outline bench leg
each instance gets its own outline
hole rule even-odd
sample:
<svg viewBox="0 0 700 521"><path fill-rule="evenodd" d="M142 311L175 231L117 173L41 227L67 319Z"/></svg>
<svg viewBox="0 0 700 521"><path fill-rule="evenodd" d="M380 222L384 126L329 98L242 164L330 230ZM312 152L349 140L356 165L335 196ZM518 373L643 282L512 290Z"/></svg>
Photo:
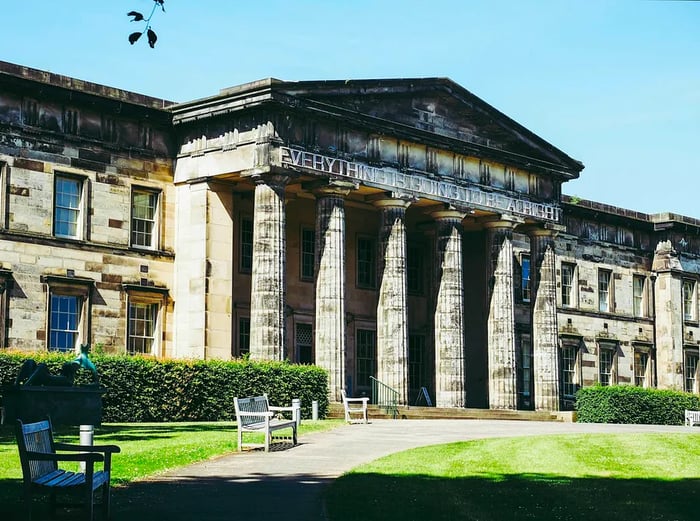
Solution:
<svg viewBox="0 0 700 521"><path fill-rule="evenodd" d="M293 444L294 446L297 445L297 428L296 424L292 427L293 433Z"/></svg>
<svg viewBox="0 0 700 521"><path fill-rule="evenodd" d="M242 452L242 431L240 427L240 425L237 430L238 450L240 452Z"/></svg>
<svg viewBox="0 0 700 521"><path fill-rule="evenodd" d="M270 445L271 441L271 431L267 430L265 434L265 452L269 452Z"/></svg>

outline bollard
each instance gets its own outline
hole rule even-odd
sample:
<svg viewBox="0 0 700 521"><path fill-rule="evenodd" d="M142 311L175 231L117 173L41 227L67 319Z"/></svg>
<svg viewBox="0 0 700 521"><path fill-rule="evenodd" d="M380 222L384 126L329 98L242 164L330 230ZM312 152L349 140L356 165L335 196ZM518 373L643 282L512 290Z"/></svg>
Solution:
<svg viewBox="0 0 700 521"><path fill-rule="evenodd" d="M317 400L313 400L312 403L312 420L317 421L318 419L318 402Z"/></svg>
<svg viewBox="0 0 700 521"><path fill-rule="evenodd" d="M296 423L298 428L299 425L300 427L301 421L301 413L300 409L301 407L301 403L300 399L297 398L292 400L293 415L293 419Z"/></svg>
<svg viewBox="0 0 700 521"><path fill-rule="evenodd" d="M80 445L91 446L93 445L94 431L94 425L80 425L80 432L79 443ZM85 472L85 462L80 462L80 468L82 472Z"/></svg>

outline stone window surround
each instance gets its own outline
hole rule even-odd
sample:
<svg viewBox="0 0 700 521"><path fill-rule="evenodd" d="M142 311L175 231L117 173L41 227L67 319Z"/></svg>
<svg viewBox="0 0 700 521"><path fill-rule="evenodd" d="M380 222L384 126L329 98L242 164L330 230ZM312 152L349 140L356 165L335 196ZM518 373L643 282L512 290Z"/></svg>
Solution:
<svg viewBox="0 0 700 521"><path fill-rule="evenodd" d="M578 275L577 264L573 262L562 261L560 271L561 295L561 303L562 307L571 308L578 308L578 296L577 292L578 282ZM570 278L567 293L564 283L564 276L565 270L570 270ZM568 303L564 301L568 299Z"/></svg>
<svg viewBox="0 0 700 521"><path fill-rule="evenodd" d="M91 299L91 295L95 282L92 278L76 277L69 274L65 276L55 275L46 275L41 277L40 281L47 286L46 315L46 346L47 350L51 350L50 342L51 340L51 298L53 295L74 296L79 298L80 308L78 311L78 318L76 347L82 344L91 342L89 325L92 305Z"/></svg>
<svg viewBox="0 0 700 521"><path fill-rule="evenodd" d="M89 232L87 224L87 215L89 187L89 179L87 176L61 171L54 172L53 192L52 227L52 235L57 238L71 240L88 240ZM60 179L65 179L75 181L79 183L79 202L78 215L76 221L76 235L64 235L58 234L56 230L57 202L57 183Z"/></svg>
<svg viewBox="0 0 700 521"><path fill-rule="evenodd" d="M598 268L597 272L598 290L597 288L598 300L598 311L602 313L614 313L614 279L612 270L605 268ZM602 282L606 282L606 287L602 288Z"/></svg>
<svg viewBox="0 0 700 521"><path fill-rule="evenodd" d="M684 278L682 281L682 292L681 299L683 307L683 318L685 322L697 322L698 318L698 314L697 309L698 305L697 290L698 285L696 279ZM689 306L691 310L687 310Z"/></svg>
<svg viewBox="0 0 700 521"><path fill-rule="evenodd" d="M633 275L633 304L632 315L638 318L645 318L649 316L648 279L646 275L637 273ZM638 288L637 281L641 281L641 289L638 293ZM636 305L638 301L640 305Z"/></svg>
<svg viewBox="0 0 700 521"><path fill-rule="evenodd" d="M619 341L615 340L601 339L596 339L598 355L597 359L598 365L598 378L601 385L616 385L618 378L618 362L620 346ZM603 357L605 352L605 356L610 356L610 361L609 373L605 373L608 377L608 383L603 384Z"/></svg>
<svg viewBox="0 0 700 521"><path fill-rule="evenodd" d="M137 249L156 250L160 249L161 209L162 190L151 187L136 185L131 185L131 197L130 234L130 246ZM134 212L135 207L134 196L139 193L153 195L155 196L155 207L153 221L153 227L151 231L151 244L147 245L135 244L134 237L135 228L134 223L136 219Z"/></svg>
<svg viewBox="0 0 700 521"><path fill-rule="evenodd" d="M649 343L632 342L633 354L632 368L633 372L633 379L634 385L637 385L637 354L646 354L646 364L644 368L644 376L643 374L644 381L643 388L650 388L654 387L653 378L653 372L652 368L653 366L652 351L653 345Z"/></svg>
<svg viewBox="0 0 700 521"><path fill-rule="evenodd" d="M696 394L700 394L700 348L697 346L684 346L683 353L683 381L684 391ZM693 368L689 366L691 358L694 362L694 375L688 370Z"/></svg>
<svg viewBox="0 0 700 521"><path fill-rule="evenodd" d="M127 297L126 310L125 348L128 355L128 347L131 333L130 328L130 307L132 303L137 304L153 304L157 305L153 334L153 343L151 353L141 353L147 356L153 356L159 358L163 355L163 342L164 332L163 328L164 320L163 316L169 294L169 290L163 287L139 285L135 284L123 284L122 288Z"/></svg>
<svg viewBox="0 0 700 521"><path fill-rule="evenodd" d="M560 365L562 373L566 370L563 364L563 353L564 349L573 349L573 359L572 377L573 393L566 393L563 387L565 380L562 374L562 388L560 392L562 399L567 400L574 400L575 391L583 385L582 368L582 364L583 340L581 336L573 335L564 335L559 333L560 347Z"/></svg>

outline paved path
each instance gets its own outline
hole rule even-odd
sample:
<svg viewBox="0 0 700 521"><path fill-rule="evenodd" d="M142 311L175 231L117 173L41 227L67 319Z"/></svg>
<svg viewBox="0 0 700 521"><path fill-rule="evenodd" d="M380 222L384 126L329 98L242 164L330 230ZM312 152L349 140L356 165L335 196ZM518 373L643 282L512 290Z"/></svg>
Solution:
<svg viewBox="0 0 700 521"><path fill-rule="evenodd" d="M475 420L376 420L369 424L346 425L334 430L301 436L299 445L268 453L255 451L227 456L177 469L154 479L136 483L114 492L113 521L134 521L166 519L170 521L191 520L212 521L246 519L273 519L283 512L285 521L326 521L321 497L322 490L331 480L358 465L388 454L419 446L482 438L570 433L595 433L688 432L684 427Z"/></svg>

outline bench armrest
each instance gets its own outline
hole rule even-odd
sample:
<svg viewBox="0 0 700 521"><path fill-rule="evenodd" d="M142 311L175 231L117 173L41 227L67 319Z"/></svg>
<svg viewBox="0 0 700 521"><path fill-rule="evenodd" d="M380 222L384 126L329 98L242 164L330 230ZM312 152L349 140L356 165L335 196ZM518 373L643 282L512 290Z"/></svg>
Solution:
<svg viewBox="0 0 700 521"><path fill-rule="evenodd" d="M88 453L84 452L72 454L56 454L30 451L26 451L26 458L30 460L53 461L67 461L90 462L97 462L104 461L104 455L97 453Z"/></svg>
<svg viewBox="0 0 700 521"><path fill-rule="evenodd" d="M290 407L276 406L270 406L268 407L270 411L281 412L292 412L294 411L294 407L288 406Z"/></svg>
<svg viewBox="0 0 700 521"><path fill-rule="evenodd" d="M356 398L345 398L345 401L348 402L362 402L366 403L369 401L369 397L360 397Z"/></svg>
<svg viewBox="0 0 700 521"><path fill-rule="evenodd" d="M120 447L115 445L79 445L63 443L55 443L56 450L73 451L90 452L113 453L120 453L121 451Z"/></svg>

